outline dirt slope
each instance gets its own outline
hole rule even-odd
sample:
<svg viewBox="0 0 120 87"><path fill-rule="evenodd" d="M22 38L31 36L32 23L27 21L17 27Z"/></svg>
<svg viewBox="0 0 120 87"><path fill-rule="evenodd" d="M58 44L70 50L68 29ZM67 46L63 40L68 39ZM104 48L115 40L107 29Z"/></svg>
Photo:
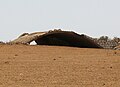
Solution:
<svg viewBox="0 0 120 87"><path fill-rule="evenodd" d="M68 47L48 46L33 46L13 45L0 45L0 87L119 87L120 85L120 51L111 50L99 49L94 49L78 48Z"/></svg>

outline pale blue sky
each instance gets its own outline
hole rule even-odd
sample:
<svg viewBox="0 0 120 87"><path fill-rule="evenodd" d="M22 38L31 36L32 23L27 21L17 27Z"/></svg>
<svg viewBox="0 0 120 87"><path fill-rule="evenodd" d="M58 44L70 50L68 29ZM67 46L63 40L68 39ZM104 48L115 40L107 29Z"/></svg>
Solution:
<svg viewBox="0 0 120 87"><path fill-rule="evenodd" d="M60 28L64 30L71 30L81 34L82 33L86 34L93 37L98 37L102 35L107 35L111 37L118 36L116 37L120 37L120 0L0 0L0 40L4 41L8 41L13 39L24 32L46 31L50 29L59 28Z"/></svg>

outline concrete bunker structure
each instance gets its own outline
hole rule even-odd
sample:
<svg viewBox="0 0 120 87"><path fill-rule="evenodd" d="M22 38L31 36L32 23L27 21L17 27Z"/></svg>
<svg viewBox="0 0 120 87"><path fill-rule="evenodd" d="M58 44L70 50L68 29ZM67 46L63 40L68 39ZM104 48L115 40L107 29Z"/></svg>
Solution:
<svg viewBox="0 0 120 87"><path fill-rule="evenodd" d="M34 41L38 44L36 45L45 45L60 46L69 46L74 47L89 48L102 48L101 46L85 35L81 34L81 35L71 31L63 31L59 30L55 30L53 31L44 32L40 32L30 33L32 34L25 33L21 35L16 39L10 42L12 44L20 44L18 43L25 44L29 44L33 41Z"/></svg>

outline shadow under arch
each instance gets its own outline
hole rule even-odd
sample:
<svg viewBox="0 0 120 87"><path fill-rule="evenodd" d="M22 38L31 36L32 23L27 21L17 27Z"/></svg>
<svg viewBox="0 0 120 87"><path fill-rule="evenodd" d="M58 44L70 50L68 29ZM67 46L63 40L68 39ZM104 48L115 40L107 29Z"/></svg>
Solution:
<svg viewBox="0 0 120 87"><path fill-rule="evenodd" d="M78 33L63 31L55 31L57 32L53 32L47 33L37 38L35 41L37 44L38 45L47 45L62 46L69 46L74 47L89 48L103 48L101 46L96 43L91 39L87 37L88 36L81 34L83 35L76 34Z"/></svg>

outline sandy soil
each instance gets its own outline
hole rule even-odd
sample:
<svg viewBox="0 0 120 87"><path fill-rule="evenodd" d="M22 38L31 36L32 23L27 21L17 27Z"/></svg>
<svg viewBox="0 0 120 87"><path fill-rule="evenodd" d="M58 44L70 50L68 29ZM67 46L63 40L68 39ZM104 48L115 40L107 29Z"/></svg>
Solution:
<svg viewBox="0 0 120 87"><path fill-rule="evenodd" d="M111 50L99 49L75 48L73 47L69 47L49 46L33 46L13 45L0 45L0 87L120 87L120 51Z"/></svg>

